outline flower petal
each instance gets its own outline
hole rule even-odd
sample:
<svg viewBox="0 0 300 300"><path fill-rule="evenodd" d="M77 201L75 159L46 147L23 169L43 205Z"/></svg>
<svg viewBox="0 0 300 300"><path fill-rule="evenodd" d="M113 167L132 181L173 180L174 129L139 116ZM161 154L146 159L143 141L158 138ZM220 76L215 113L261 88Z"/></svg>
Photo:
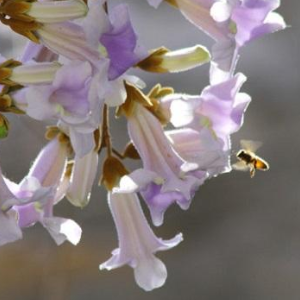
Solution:
<svg viewBox="0 0 300 300"><path fill-rule="evenodd" d="M43 225L49 232L52 237L58 245L60 245L67 240L74 245L78 244L81 238L82 231L79 225L75 222L73 220L56 217L51 217L53 218L44 218L43 221Z"/></svg>
<svg viewBox="0 0 300 300"><path fill-rule="evenodd" d="M138 285L146 291L150 291L156 288L161 287L165 283L167 276L167 270L163 262L157 258L153 255L150 256L140 261L137 261L137 265L134 270L135 279Z"/></svg>
<svg viewBox="0 0 300 300"><path fill-rule="evenodd" d="M22 238L22 232L17 223L17 217L15 212L13 211L9 211L8 213L4 213L0 210L0 246L1 246L7 243L13 242L17 240Z"/></svg>

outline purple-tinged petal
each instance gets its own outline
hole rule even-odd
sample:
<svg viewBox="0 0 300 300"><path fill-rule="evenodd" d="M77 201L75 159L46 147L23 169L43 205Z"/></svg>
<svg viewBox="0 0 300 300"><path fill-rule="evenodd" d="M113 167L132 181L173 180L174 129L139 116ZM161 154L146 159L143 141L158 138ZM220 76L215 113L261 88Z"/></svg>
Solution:
<svg viewBox="0 0 300 300"><path fill-rule="evenodd" d="M265 20L264 24L254 29L249 37L249 41L259 38L267 34L275 32L283 29L287 26L282 16L276 13L270 13Z"/></svg>
<svg viewBox="0 0 300 300"><path fill-rule="evenodd" d="M265 34L273 32L282 29L284 29L286 25L281 16L277 14L273 15L272 11L279 7L281 1L277 0L271 0L267 1L263 0L244 0L242 4L238 5L234 8L232 16L232 20L236 23L237 28L237 32L235 36L236 41L239 46L242 46L248 42Z"/></svg>
<svg viewBox="0 0 300 300"><path fill-rule="evenodd" d="M184 128L185 129L167 131L166 133L171 141L173 146L178 153L187 161L196 163L198 169L208 172L209 176L215 176L221 173L230 171L230 155L229 151L223 151L223 143L221 139L217 139L213 134L208 128L204 128L199 132L195 130L188 128Z"/></svg>
<svg viewBox="0 0 300 300"><path fill-rule="evenodd" d="M12 210L6 213L0 211L0 246L1 246L8 243L13 242L22 238L22 232L17 223L17 217L16 212Z"/></svg>
<svg viewBox="0 0 300 300"><path fill-rule="evenodd" d="M105 47L109 57L110 61L108 76L110 80L114 80L120 76L139 61L143 59L147 54L139 51L137 43L137 36L132 26L129 15L129 10L127 5L122 4L115 7L109 15L112 26L110 30L102 35L100 39L101 44Z"/></svg>
<svg viewBox="0 0 300 300"><path fill-rule="evenodd" d="M67 158L67 147L64 143L60 143L56 137L46 145L39 154L32 166L29 172L28 176L34 177L38 179L42 186L53 186L59 183L64 170Z"/></svg>
<svg viewBox="0 0 300 300"><path fill-rule="evenodd" d="M232 39L226 39L221 41L214 44L212 48L212 58L210 70L210 84L212 85L220 83L225 81L229 79L233 76L239 57L239 49L236 45L236 42Z"/></svg>
<svg viewBox="0 0 300 300"><path fill-rule="evenodd" d="M170 110L171 110L171 122L176 127L182 127L180 126L190 127L196 130L200 130L205 127L211 128L217 136L222 138L225 136L237 131L242 125L244 112L248 105L251 99L247 94L239 93L239 91L246 78L243 74L239 73L232 78L224 82L206 87L200 96L174 95L174 101L171 102L172 96L168 96L168 101L171 101Z"/></svg>
<svg viewBox="0 0 300 300"><path fill-rule="evenodd" d="M64 109L70 113L81 115L86 115L89 111L90 108L87 99L87 95L89 87L89 81L91 78L92 73L92 69L91 65L87 62L82 62L76 61L62 67L56 74L55 78L53 82L53 86L55 90L55 94L50 98L50 102L54 102L61 105Z"/></svg>
<svg viewBox="0 0 300 300"><path fill-rule="evenodd" d="M108 31L111 27L108 17L104 9L104 0L88 0L88 4L89 10L87 15L84 19L82 23L83 29L85 33L87 41L94 49L97 49L99 45L99 38L103 33Z"/></svg>
<svg viewBox="0 0 300 300"><path fill-rule="evenodd" d="M37 210L37 209L33 203L31 203L29 204L15 207L16 212L17 210L18 216L18 224L20 227L21 228L25 228L33 225L37 222L41 221L42 219L41 212Z"/></svg>
<svg viewBox="0 0 300 300"><path fill-rule="evenodd" d="M243 114L247 107L251 99L247 94L239 93L239 91L242 85L246 80L246 78L243 74L239 73L229 80L219 84L211 86L205 89L202 94L204 101L201 108L203 115L209 118L212 123L212 127L218 136L222 134L230 134L237 131L241 127L243 120Z"/></svg>
<svg viewBox="0 0 300 300"><path fill-rule="evenodd" d="M12 207L14 204L18 203L18 201L15 196L10 190L7 183L4 179L1 168L0 169L0 211L5 211Z"/></svg>

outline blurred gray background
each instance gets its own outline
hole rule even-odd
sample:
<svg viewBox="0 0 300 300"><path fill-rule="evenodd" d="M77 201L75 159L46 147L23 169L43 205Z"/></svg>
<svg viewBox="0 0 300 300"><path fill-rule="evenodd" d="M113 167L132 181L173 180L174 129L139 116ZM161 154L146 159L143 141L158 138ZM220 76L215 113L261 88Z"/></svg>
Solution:
<svg viewBox="0 0 300 300"><path fill-rule="evenodd" d="M283 0L279 11L291 27L282 32L270 35L254 42L243 50L237 70L246 74L249 79L242 89L254 98L247 111L243 128L233 136L233 148L238 151L240 139L262 140L264 144L258 153L270 163L271 169L265 173L260 172L251 180L248 173L232 172L210 180L200 188L189 210L184 212L174 205L167 213L164 225L155 229L156 235L169 239L179 232L184 234L184 242L172 250L157 254L167 265L169 274L166 284L160 289L147 293L137 287L134 281L132 269L125 267L110 272L98 270L98 265L110 257L110 253L117 245L117 238L110 212L106 202L106 192L95 185L90 205L83 210L74 208L66 200L56 207L56 215L71 217L83 227L82 243L75 247L66 243L58 248L40 224L24 231L24 240L0 248L0 299L23 300L137 299L142 300L152 299L233 300L300 300L300 294L300 109L300 21L299 17L300 3L296 0ZM163 45L175 49L200 43L210 48L212 41L186 21L178 12L167 5L162 5L159 10L152 9L144 0L128 0L132 13L132 19L143 42L149 49ZM12 131L6 140L1 140L1 166L9 178L18 182L25 175L32 161L44 144L44 129L40 124L25 117L12 117L11 122ZM149 88L157 82L175 87L177 91L198 94L208 83L208 64L189 72L167 76L138 73L146 82ZM124 133L124 123L115 123L113 133L115 145L120 149L127 142ZM2 34L0 46L1 53L9 57L19 44ZM122 2L111 0L112 4Z"/></svg>

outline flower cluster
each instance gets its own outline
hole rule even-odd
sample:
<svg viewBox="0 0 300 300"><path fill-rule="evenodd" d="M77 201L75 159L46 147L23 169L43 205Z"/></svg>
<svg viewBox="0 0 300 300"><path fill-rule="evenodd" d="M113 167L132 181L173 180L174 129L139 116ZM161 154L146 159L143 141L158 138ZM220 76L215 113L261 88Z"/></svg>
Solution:
<svg viewBox="0 0 300 300"><path fill-rule="evenodd" d="M151 214L152 223L156 226L163 225L165 211L175 202L183 210L188 209L197 190L208 179L230 171L231 134L239 130L242 125L245 111L251 99L248 94L240 92L246 76L235 71L241 47L257 38L286 27L282 17L273 11L280 5L279 0L148 0L149 4L157 8L163 1L178 9L195 26L209 35L215 42L210 53L204 46L198 45L172 51L164 47L148 50L140 42L131 22L128 5L124 4L114 5L112 0L52 0L48 1L30 0L1 0L0 5L0 22L29 40L20 58L7 59L0 55L0 137L5 138L10 131L6 113L24 114L34 119L53 123L46 130L47 143L37 157L25 178L18 184L7 179L0 169L0 246L22 238L22 230L39 222L50 234L58 245L67 240L75 245L81 240L81 227L72 220L54 216L54 206L65 199L81 209L89 203L91 191L99 166L99 153L105 151L100 183L108 190L108 203L117 229L119 245L112 253L112 257L100 265L100 269L110 270L127 264L133 268L136 282L142 288L148 291L163 285L167 276L165 264L154 255L158 251L171 249L183 240L181 232L169 241L156 237L143 213L140 202L144 200ZM147 72L166 73L187 71L210 61L209 85L198 95L177 94L171 87L164 87L158 84L145 93L145 82L129 73L134 68L139 68ZM117 117L126 117L129 139L124 151L120 152L113 147L110 136L109 109L114 109ZM139 169L129 170L124 162L124 158L142 161Z"/></svg>

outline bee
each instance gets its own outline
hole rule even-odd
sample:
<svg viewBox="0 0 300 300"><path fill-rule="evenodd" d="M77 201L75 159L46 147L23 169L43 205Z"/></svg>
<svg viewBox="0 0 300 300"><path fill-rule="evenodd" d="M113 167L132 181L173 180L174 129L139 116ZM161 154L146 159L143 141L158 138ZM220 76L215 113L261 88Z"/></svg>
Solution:
<svg viewBox="0 0 300 300"><path fill-rule="evenodd" d="M239 161L232 165L232 166L235 170L246 171L250 170L250 177L253 178L256 170L260 170L264 171L269 170L269 164L263 159L255 154L255 152L262 144L261 142L257 142L248 140L242 140L240 141L241 147L242 149L237 152L236 156Z"/></svg>

